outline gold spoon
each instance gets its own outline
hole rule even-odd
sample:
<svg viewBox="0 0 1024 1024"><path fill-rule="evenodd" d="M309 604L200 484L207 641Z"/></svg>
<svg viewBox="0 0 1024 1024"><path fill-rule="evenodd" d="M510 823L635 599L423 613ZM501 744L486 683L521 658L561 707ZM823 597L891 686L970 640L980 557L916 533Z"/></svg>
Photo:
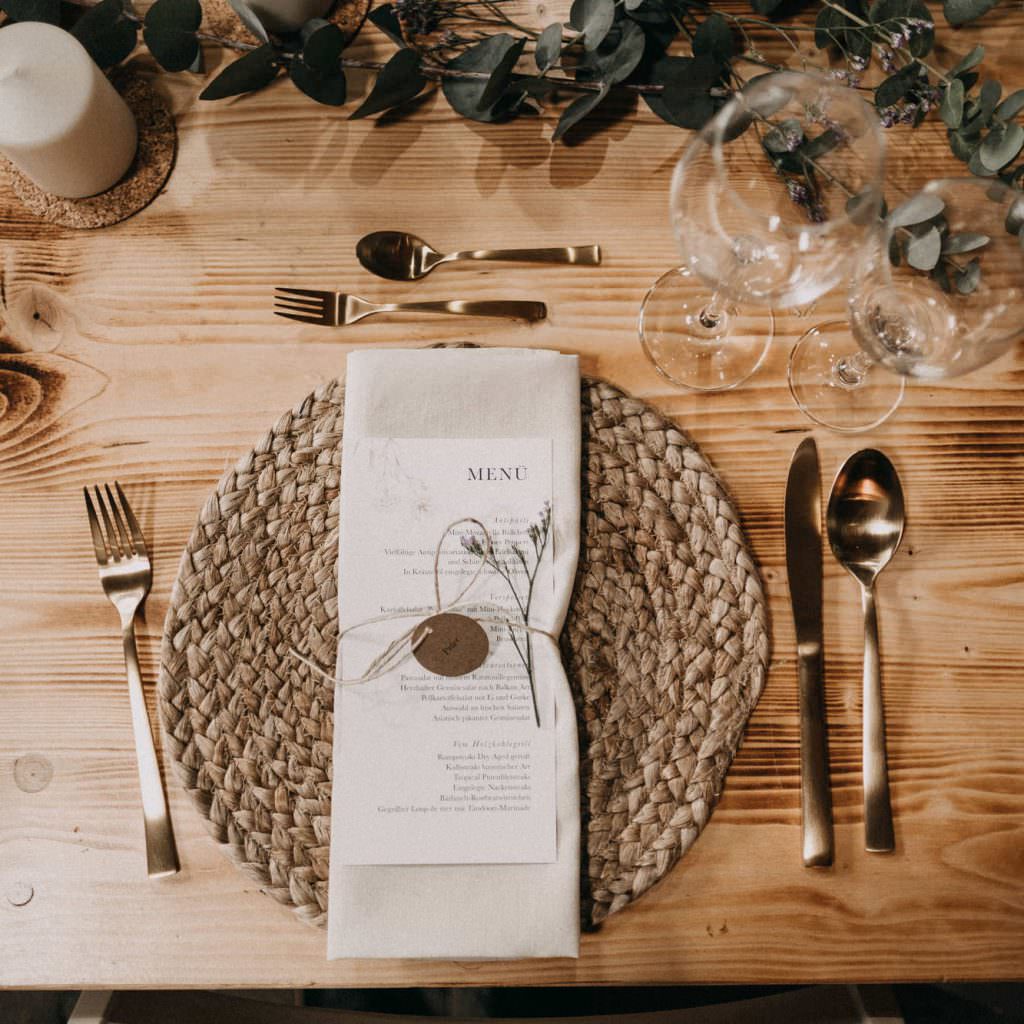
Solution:
<svg viewBox="0 0 1024 1024"><path fill-rule="evenodd" d="M844 463L834 482L827 510L827 531L833 555L860 584L865 628L865 647L863 671L863 777L866 851L889 852L895 848L887 766L882 699L877 620L873 588L876 577L888 563L900 544L905 520L903 491L895 469L887 457L877 450L867 449L855 453Z"/></svg>
<svg viewBox="0 0 1024 1024"><path fill-rule="evenodd" d="M408 281L421 279L439 264L464 260L492 260L587 265L599 265L601 261L600 246L495 250L474 250L441 254L415 235L394 231L379 231L366 235L357 242L356 253L361 264L372 273L391 280Z"/></svg>

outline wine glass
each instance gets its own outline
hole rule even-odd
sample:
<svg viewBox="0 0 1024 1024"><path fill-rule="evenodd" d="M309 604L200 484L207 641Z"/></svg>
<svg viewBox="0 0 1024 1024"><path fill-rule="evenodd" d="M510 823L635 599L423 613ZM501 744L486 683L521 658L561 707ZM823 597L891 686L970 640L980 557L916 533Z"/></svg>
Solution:
<svg viewBox="0 0 1024 1024"><path fill-rule="evenodd" d="M729 100L687 147L674 172L671 187L671 221L683 258L682 265L662 276L648 292L640 309L639 330L642 347L657 369L677 384L704 391L731 389L752 374L764 359L775 327L769 306L808 305L847 277L851 259L881 211L884 139L875 111L853 90L821 75L786 71L759 76Z"/></svg>
<svg viewBox="0 0 1024 1024"><path fill-rule="evenodd" d="M1024 331L1024 194L996 180L975 178L933 180L873 231L859 252L852 275L847 304L848 320L823 324L807 332L790 353L789 385L800 407L814 420L839 432L858 432L883 422L901 402L905 377L933 380L962 375L999 357Z"/></svg>

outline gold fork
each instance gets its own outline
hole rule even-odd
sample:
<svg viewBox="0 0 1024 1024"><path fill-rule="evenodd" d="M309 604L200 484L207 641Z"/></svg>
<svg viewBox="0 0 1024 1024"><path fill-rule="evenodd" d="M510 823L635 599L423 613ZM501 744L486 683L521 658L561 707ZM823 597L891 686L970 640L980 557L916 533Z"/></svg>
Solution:
<svg viewBox="0 0 1024 1024"><path fill-rule="evenodd" d="M325 326L347 326L376 313L415 312L445 313L470 316L501 317L535 322L546 318L546 306L543 302L510 300L450 301L428 301L380 304L371 303L356 296L328 291L278 287L274 293L275 314L288 319Z"/></svg>
<svg viewBox="0 0 1024 1024"><path fill-rule="evenodd" d="M120 615L124 654L129 686L129 698L144 816L148 874L151 879L177 873L179 865L145 702L134 631L135 616L151 585L152 569L142 532L119 484L115 480L116 500L108 484L104 485L106 499L98 486L94 487L95 505L87 487L83 489L101 582L105 593ZM97 506L103 523L102 528L96 510Z"/></svg>

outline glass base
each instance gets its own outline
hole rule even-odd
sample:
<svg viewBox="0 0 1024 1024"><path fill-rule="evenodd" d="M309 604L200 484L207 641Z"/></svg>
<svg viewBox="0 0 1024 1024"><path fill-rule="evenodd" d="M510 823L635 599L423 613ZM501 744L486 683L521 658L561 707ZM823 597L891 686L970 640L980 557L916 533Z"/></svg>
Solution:
<svg viewBox="0 0 1024 1024"><path fill-rule="evenodd" d="M849 323L844 320L824 323L813 327L800 338L790 354L788 378L790 389L797 404L808 417L831 430L843 433L856 433L876 427L889 418L901 402L905 388L905 379L872 362L863 352L851 334Z"/></svg>
<svg viewBox="0 0 1024 1024"><path fill-rule="evenodd" d="M677 385L700 391L720 391L735 387L754 373L764 360L774 333L774 319L770 310L760 309L748 311L729 304L722 306L717 318L706 316L714 293L685 267L667 272L649 290L642 303L639 318L639 335L643 350L658 371Z"/></svg>

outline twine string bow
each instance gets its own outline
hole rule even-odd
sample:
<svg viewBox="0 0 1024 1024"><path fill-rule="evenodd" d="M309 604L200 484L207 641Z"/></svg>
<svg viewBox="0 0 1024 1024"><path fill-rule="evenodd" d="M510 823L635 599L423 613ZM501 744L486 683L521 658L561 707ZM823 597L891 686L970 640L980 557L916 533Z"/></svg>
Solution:
<svg viewBox="0 0 1024 1024"><path fill-rule="evenodd" d="M356 685L379 679L409 659L432 632L429 626L421 628L424 619L444 613L472 609L503 613L507 610L499 605L464 599L477 582L486 566L493 550L492 537L486 526L475 517L463 517L448 524L442 532L436 547L433 563L434 605L430 607L393 611L370 617L339 629L338 636L339 648L346 635L375 624L407 618L415 618L420 621L389 642L359 676L341 677L327 672L309 658L292 648L290 653L299 661L323 678L337 685ZM440 582L442 549L445 540L455 528L469 523L480 531L484 542L479 551L479 560L472 577L447 605L442 599ZM500 617L482 617L475 614L469 617L481 624L501 625L511 630L519 629L527 633L548 637L558 649L558 638L549 631L530 625L528 621L517 622L504 615Z"/></svg>

